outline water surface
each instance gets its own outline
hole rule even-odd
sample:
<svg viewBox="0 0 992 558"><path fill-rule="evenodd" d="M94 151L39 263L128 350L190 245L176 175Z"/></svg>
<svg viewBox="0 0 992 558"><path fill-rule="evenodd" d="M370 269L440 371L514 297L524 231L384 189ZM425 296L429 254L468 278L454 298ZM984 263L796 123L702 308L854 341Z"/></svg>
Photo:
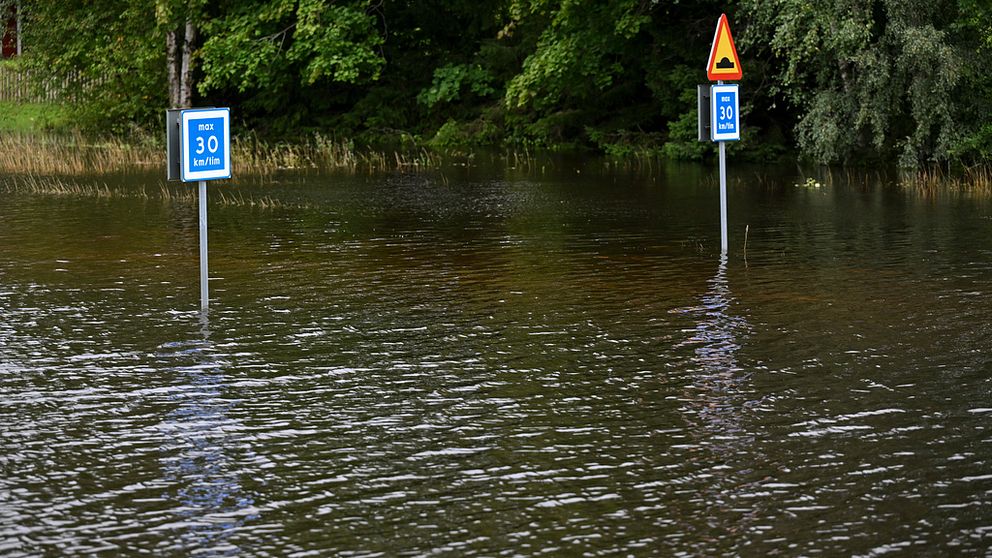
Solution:
<svg viewBox="0 0 992 558"><path fill-rule="evenodd" d="M68 554L252 556L357 555L776 555L985 554L992 535L992 197L972 192L920 193L877 178L849 177L806 188L798 172L731 168L731 254L720 258L717 192L711 167L674 166L626 171L589 166L513 168L512 164L366 176L291 175L210 186L211 311L203 317L198 309L196 206L178 199L6 194L0 211L0 555L21 556ZM103 177L116 187L157 190L158 176ZM220 202L219 192L275 199L268 209Z"/></svg>

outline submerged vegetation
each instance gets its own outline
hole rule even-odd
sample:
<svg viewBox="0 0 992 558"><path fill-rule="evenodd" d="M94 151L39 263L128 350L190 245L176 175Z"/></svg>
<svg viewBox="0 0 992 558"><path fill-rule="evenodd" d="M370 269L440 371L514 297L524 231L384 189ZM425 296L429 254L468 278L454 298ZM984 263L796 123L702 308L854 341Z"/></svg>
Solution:
<svg viewBox="0 0 992 558"><path fill-rule="evenodd" d="M129 199L157 200L167 203L197 204L196 190L160 182L138 188L131 186L112 186L105 182L78 178L64 178L33 175L28 175L9 175L0 180L0 191L9 194L26 194L44 196L75 198ZM266 209L286 207L286 203L269 196L256 197L238 192L219 191L212 196L213 202L222 205Z"/></svg>
<svg viewBox="0 0 992 558"><path fill-rule="evenodd" d="M937 192L949 190L979 193L983 195L992 195L992 169L985 166L976 166L952 172L945 171L938 167L933 167L904 172L900 178L900 185L924 194L933 194Z"/></svg>

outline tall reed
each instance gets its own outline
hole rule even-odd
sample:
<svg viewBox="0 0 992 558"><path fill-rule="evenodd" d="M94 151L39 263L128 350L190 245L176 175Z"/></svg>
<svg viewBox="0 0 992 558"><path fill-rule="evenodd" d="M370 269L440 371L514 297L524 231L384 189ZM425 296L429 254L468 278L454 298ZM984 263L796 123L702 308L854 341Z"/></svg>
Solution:
<svg viewBox="0 0 992 558"><path fill-rule="evenodd" d="M992 168L985 166L964 167L961 171L948 171L938 167L934 167L903 173L900 177L900 184L904 187L912 189L924 195L933 195L939 192L953 190L979 193L987 195L992 194Z"/></svg>
<svg viewBox="0 0 992 558"><path fill-rule="evenodd" d="M77 134L64 136L12 135L0 136L0 171L25 174L78 175L119 172L163 164L164 153L147 143L133 144L114 139L95 142Z"/></svg>
<svg viewBox="0 0 992 558"><path fill-rule="evenodd" d="M24 134L0 135L0 172L70 176L93 174L124 173L165 167L165 149L159 138L150 137L131 142L115 139L95 141L78 134L52 136ZM231 149L234 175L271 175L281 171L306 169L342 171L351 173L388 171L397 169L410 170L436 169L442 165L441 155L423 148L389 152L359 149L349 142L316 135L299 143L270 143L253 136L233 139Z"/></svg>

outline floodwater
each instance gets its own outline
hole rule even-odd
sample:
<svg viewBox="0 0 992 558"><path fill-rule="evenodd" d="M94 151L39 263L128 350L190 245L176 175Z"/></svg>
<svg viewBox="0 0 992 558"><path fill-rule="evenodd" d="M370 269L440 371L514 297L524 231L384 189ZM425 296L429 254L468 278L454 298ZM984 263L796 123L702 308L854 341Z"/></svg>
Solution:
<svg viewBox="0 0 992 558"><path fill-rule="evenodd" d="M211 185L210 227L211 309L198 313L197 218L195 202L118 196L6 194L0 200L0 555L308 556L535 555L986 555L992 543L992 195L980 192L921 193L880 178L848 176L808 186L799 171L731 168L729 256L721 260L715 165L619 170L590 165L513 168L512 164L358 176L303 174ZM101 179L155 192L159 176L132 175ZM270 200L268 208L220 201L223 192Z"/></svg>

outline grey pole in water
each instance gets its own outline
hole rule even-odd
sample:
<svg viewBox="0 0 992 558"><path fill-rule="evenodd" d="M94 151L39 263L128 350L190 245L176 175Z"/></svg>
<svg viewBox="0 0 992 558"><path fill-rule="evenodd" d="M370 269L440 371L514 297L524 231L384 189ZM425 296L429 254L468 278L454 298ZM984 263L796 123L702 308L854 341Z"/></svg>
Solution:
<svg viewBox="0 0 992 558"><path fill-rule="evenodd" d="M721 141L719 144L719 162L720 184L720 201L721 223L721 254L727 255L728 251L728 219L727 196L726 171L726 155L725 142Z"/></svg>
<svg viewBox="0 0 992 558"><path fill-rule="evenodd" d="M727 254L729 249L728 234L726 173L726 158L725 141L719 141L719 163L720 185L721 223L721 254ZM716 84L721 85L724 83L722 80L718 80Z"/></svg>
<svg viewBox="0 0 992 558"><path fill-rule="evenodd" d="M208 252L207 241L207 194L206 181L199 181L199 236L200 258L200 284L201 310L208 310L208 261L207 256Z"/></svg>

